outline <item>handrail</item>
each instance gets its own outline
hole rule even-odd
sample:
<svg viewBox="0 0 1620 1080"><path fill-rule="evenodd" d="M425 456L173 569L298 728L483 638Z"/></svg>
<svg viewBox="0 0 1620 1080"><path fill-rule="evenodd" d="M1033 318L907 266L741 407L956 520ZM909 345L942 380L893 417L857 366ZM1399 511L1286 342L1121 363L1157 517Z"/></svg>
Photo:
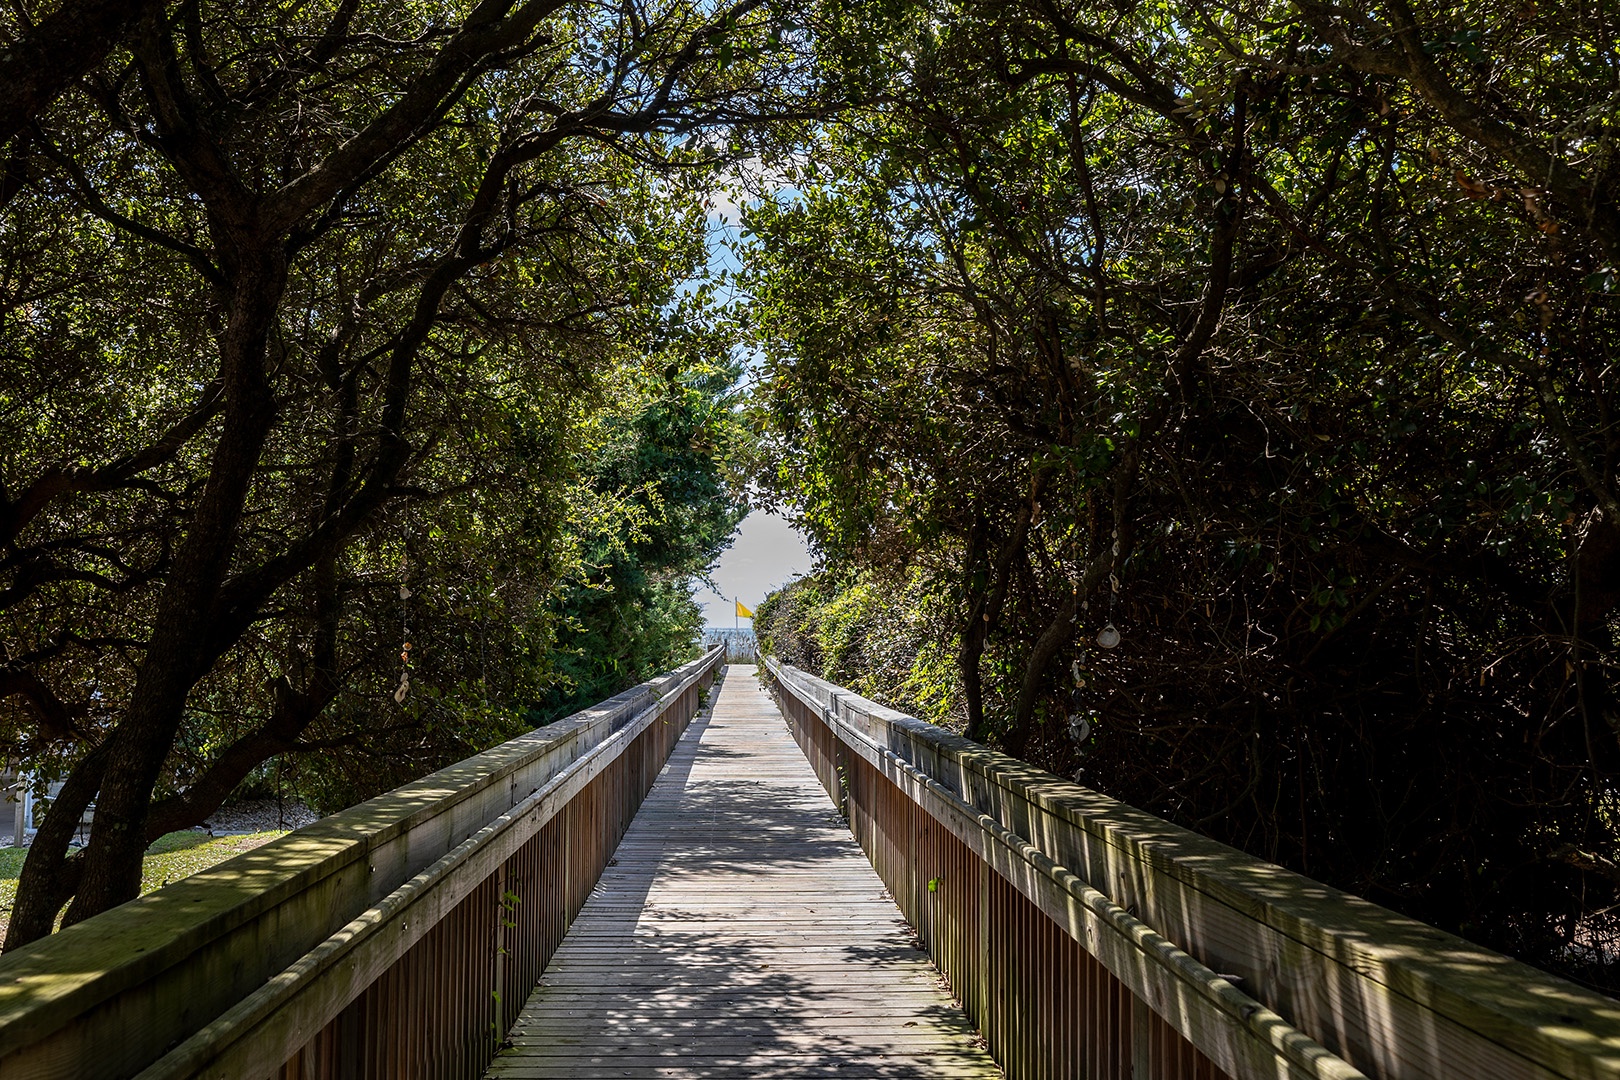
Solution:
<svg viewBox="0 0 1620 1080"><path fill-rule="evenodd" d="M1058 1022L1030 1025L1005 1011L1045 1008L1046 1002L1016 1002L1020 986L987 987L1011 965L1041 968L1044 956L988 957L989 929L975 927L977 941L962 941L962 921L987 918L988 881L968 897L924 863L941 858L928 825L936 825L1107 971L1129 992L1135 1016L1122 1037L1136 1076L1208 1075L1173 1061L1174 1051L1145 1036L1153 1024L1166 1024L1228 1076L1428 1078L1620 1078L1620 1003L1223 845L844 690L793 667L766 661L797 736L832 794L847 801L851 822L902 907L924 937L1011 1076L1066 1074L1051 1059ZM1022 972L1022 987L1047 999L1064 991L1039 973Z"/></svg>
<svg viewBox="0 0 1620 1080"><path fill-rule="evenodd" d="M712 649L682 668L0 958L0 1075L78 1078L252 1076L286 1061L285 1076L352 1074L355 1060L407 1062L411 1076L478 1075L587 892L720 665L721 650ZM361 1016L391 979L432 1000L454 1031L380 1031ZM477 940L475 950L446 949L446 933Z"/></svg>

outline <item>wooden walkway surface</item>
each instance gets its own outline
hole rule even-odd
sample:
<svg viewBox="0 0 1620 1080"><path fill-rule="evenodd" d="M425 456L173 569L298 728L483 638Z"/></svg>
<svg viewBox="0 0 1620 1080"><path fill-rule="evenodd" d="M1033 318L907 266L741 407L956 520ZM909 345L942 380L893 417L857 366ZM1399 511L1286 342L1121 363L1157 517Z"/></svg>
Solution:
<svg viewBox="0 0 1620 1080"><path fill-rule="evenodd" d="M627 833L595 892L569 931L487 1076L492 1078L761 1077L890 1080L930 1077L996 1077L1001 1075L949 995L806 763L751 665L728 667L713 711L696 719Z"/></svg>

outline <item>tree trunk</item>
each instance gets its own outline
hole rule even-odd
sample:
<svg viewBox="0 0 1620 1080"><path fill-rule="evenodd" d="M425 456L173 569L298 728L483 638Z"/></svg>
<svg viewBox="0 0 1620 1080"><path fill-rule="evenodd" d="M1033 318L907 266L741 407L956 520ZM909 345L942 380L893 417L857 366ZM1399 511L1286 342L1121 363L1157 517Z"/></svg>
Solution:
<svg viewBox="0 0 1620 1080"><path fill-rule="evenodd" d="M982 743L987 737L980 666L990 632L999 622L1009 586L1012 563L1023 548L1033 516L1032 506L1024 506L1019 510L1011 533L998 552L991 580L970 589L970 604L958 659L968 710L968 721L965 737ZM982 561L988 524L981 516L976 523L976 540L970 540L970 548L976 543L980 549L977 556L970 554L970 566L975 561ZM1039 483L1035 487L1038 498Z"/></svg>
<svg viewBox="0 0 1620 1080"><path fill-rule="evenodd" d="M107 742L107 763L78 890L63 922L66 926L138 896L152 793L180 726L188 694L221 651L222 628L215 625L215 600L233 560L241 515L277 408L265 368L266 344L285 283L286 266L277 244L268 251L239 266L233 290L232 317L222 343L222 368L226 397L223 428L213 455L208 481L159 603L155 627L138 672L130 706Z"/></svg>
<svg viewBox="0 0 1620 1080"><path fill-rule="evenodd" d="M279 244L237 262L231 294L231 317L220 344L225 401L222 429L212 455L208 479L159 600L157 614L124 716L96 753L96 777L84 766L74 771L76 807L59 799L29 854L19 886L19 908L27 907L28 919L13 923L6 948L12 948L50 932L50 922L38 910L49 907L52 916L63 898L66 845L89 797L96 797L95 814L65 926L138 896L152 793L179 730L190 691L238 635L227 631L216 605L221 585L234 560L240 519L277 407L265 368L266 346L287 275ZM84 789L99 778L99 791Z"/></svg>
<svg viewBox="0 0 1620 1080"><path fill-rule="evenodd" d="M94 798L102 776L106 757L104 746L92 751L72 769L36 834L21 871L16 898L4 943L5 952L50 934L57 914L76 889L83 863L80 858L68 859L67 850L84 812Z"/></svg>

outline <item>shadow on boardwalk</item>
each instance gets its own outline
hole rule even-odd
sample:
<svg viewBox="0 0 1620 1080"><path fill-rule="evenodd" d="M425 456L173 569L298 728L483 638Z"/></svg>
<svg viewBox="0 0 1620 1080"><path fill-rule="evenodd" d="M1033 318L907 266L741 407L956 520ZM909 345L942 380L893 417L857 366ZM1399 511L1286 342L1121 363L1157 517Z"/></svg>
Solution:
<svg viewBox="0 0 1620 1080"><path fill-rule="evenodd" d="M750 668L732 667L713 711L694 723L538 987L489 1075L503 1077L834 1077L876 1080L999 1075L817 783Z"/></svg>

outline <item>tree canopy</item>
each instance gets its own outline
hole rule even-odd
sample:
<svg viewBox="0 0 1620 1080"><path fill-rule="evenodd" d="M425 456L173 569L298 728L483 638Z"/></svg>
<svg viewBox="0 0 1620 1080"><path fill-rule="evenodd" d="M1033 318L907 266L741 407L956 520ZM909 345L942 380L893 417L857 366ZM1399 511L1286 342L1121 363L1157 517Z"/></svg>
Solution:
<svg viewBox="0 0 1620 1080"><path fill-rule="evenodd" d="M826 559L823 576L760 613L772 643L1021 755L1258 854L1542 963L1606 980L1620 863L1613 818L1620 721L1613 683L1620 505L1615 502L1617 91L1620 73L1612 13L1601 5L1101 3L856 4L817 41L830 66L853 73L865 100L772 161L745 222L749 329L766 358L755 405L769 487L810 532ZM897 634L918 643L910 661L881 646Z"/></svg>
<svg viewBox="0 0 1620 1080"><path fill-rule="evenodd" d="M562 671L557 655L601 613L574 592L615 597L636 644L611 657L615 678L632 681L688 646L696 617L688 600L641 611L634 601L708 565L738 511L718 482L730 359L703 336L705 227L701 196L732 132L763 115L793 113L804 60L784 39L784 16L757 3L605 7L548 0L439 4L216 5L193 2L109 7L67 2L38 22L7 14L5 64L60 57L38 86L7 85L7 156L0 241L5 353L0 382L0 688L9 741L34 764L55 759L67 775L25 863L7 946L45 934L66 899L68 923L134 896L147 838L200 819L272 754L427 740L443 752L469 737L469 701L522 713L568 686L597 693L605 680ZM92 802L95 820L83 852L67 845ZM412 674L454 709L412 696Z"/></svg>
<svg viewBox="0 0 1620 1080"><path fill-rule="evenodd" d="M382 3L337 0L281 5L63 2L0 19L0 734L11 751L67 777L27 860L8 948L133 896L146 838L198 820L273 762L334 806L638 679L689 647L698 618L686 586L727 542L747 486L802 524L823 556L819 575L761 608L759 627L779 653L1235 845L1540 963L1612 986L1620 891L1615 785L1620 753L1615 634L1620 603L1620 446L1613 424L1620 257L1620 36L1604 3L947 0ZM730 302L708 280L707 199L728 182L745 209ZM93 803L89 846L68 842Z"/></svg>

